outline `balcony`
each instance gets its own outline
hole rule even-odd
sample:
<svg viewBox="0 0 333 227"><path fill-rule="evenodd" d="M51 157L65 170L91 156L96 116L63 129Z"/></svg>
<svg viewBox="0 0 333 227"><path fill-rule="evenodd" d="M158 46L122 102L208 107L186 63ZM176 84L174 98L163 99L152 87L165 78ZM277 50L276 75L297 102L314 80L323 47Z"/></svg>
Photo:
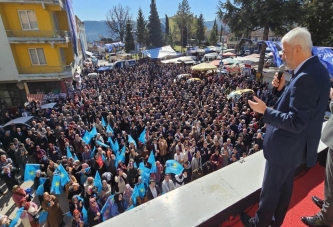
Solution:
<svg viewBox="0 0 333 227"><path fill-rule="evenodd" d="M6 3L21 3L30 4L28 3L33 4L47 4L58 5L62 8L64 7L64 3L63 0L0 0L0 4L1 2Z"/></svg>
<svg viewBox="0 0 333 227"><path fill-rule="evenodd" d="M59 79L72 77L75 64L71 63L70 65L55 66L39 65L27 67L19 67L17 68L19 75L19 80L30 80L43 79L41 80Z"/></svg>
<svg viewBox="0 0 333 227"><path fill-rule="evenodd" d="M70 39L69 33L67 31L49 30L6 30L6 32L8 39L10 43L68 43Z"/></svg>

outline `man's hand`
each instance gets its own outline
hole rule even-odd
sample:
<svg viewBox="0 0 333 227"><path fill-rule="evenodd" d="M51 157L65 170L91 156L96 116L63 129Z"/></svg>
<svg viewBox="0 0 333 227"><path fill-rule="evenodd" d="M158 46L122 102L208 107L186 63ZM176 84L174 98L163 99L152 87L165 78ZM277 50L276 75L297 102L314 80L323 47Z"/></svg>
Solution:
<svg viewBox="0 0 333 227"><path fill-rule="evenodd" d="M253 96L253 99L257 102L254 102L250 100L248 100L248 102L250 106L254 111L259 113L262 114L264 113L267 107L265 103L262 100L255 96Z"/></svg>
<svg viewBox="0 0 333 227"><path fill-rule="evenodd" d="M278 77L278 73L276 73L274 77L272 82L272 86L277 88L277 91L281 91L285 85L285 78L283 73L282 76L280 80L280 82L277 77Z"/></svg>

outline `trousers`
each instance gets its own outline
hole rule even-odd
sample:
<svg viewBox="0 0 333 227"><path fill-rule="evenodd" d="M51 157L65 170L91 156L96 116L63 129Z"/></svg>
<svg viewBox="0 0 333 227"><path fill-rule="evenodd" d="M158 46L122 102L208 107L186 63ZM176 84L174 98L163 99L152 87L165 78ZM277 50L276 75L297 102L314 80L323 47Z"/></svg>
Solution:
<svg viewBox="0 0 333 227"><path fill-rule="evenodd" d="M329 148L328 151L326 163L325 177L324 184L324 200L325 198L324 204L321 211L318 214L319 218L321 219L323 223L329 226L333 226L333 149Z"/></svg>

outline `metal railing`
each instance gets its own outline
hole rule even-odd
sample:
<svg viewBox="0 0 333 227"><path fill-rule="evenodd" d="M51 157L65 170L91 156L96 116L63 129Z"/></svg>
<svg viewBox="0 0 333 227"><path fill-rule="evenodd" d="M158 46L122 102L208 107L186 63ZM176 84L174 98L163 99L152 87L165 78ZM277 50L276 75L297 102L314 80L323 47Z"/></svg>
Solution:
<svg viewBox="0 0 333 227"><path fill-rule="evenodd" d="M22 3L39 3L50 4L54 4L58 5L63 6L63 0L0 0L0 2L5 2Z"/></svg>
<svg viewBox="0 0 333 227"><path fill-rule="evenodd" d="M71 65L54 66L40 65L33 65L29 67L18 67L17 69L19 74L46 74L55 73L70 72L72 71L73 63L69 64Z"/></svg>
<svg viewBox="0 0 333 227"><path fill-rule="evenodd" d="M17 38L68 38L69 36L69 32L65 31L51 30L6 30L7 37L14 38L14 37Z"/></svg>

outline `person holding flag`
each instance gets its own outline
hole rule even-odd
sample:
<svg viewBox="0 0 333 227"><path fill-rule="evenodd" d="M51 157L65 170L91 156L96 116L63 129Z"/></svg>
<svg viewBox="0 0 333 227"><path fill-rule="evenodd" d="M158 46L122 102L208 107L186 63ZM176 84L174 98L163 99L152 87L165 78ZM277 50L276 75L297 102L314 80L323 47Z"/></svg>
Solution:
<svg viewBox="0 0 333 227"><path fill-rule="evenodd" d="M127 183L127 174L123 172L123 171L120 167L117 171L118 176L115 176L115 182L116 182L118 187L118 191L116 192L123 193L125 190L125 186Z"/></svg>
<svg viewBox="0 0 333 227"><path fill-rule="evenodd" d="M102 216L101 211L100 213L102 207L101 206L96 200L95 198L91 198L89 201L90 205L88 210L87 212L88 216L88 220L89 226L93 226L97 225L102 222Z"/></svg>
<svg viewBox="0 0 333 227"><path fill-rule="evenodd" d="M20 202L21 206L19 206L25 208L20 217L23 225L25 227L39 227L39 225L38 221L34 220L33 216L37 215L39 209L37 205L37 204L34 203L30 201L30 202L23 198Z"/></svg>
<svg viewBox="0 0 333 227"><path fill-rule="evenodd" d="M149 185L147 189L147 200L149 201L161 195L161 190L159 186L157 185L156 184L154 179L150 179L150 181Z"/></svg>
<svg viewBox="0 0 333 227"><path fill-rule="evenodd" d="M83 216L79 210L77 209L76 208L73 212L72 226L81 227L87 227L89 226L85 224L83 220Z"/></svg>
<svg viewBox="0 0 333 227"><path fill-rule="evenodd" d="M113 209L111 209L112 217L114 217L120 214L125 212L126 211L128 206L127 202L123 199L123 195L121 193L117 193L114 197L114 204L115 208Z"/></svg>
<svg viewBox="0 0 333 227"><path fill-rule="evenodd" d="M63 220L63 213L61 209L57 198L53 195L51 195L47 192L45 192L43 196L44 200L42 203L42 209L48 212L48 214L46 222L48 227L55 227L64 226L65 224L65 222Z"/></svg>

